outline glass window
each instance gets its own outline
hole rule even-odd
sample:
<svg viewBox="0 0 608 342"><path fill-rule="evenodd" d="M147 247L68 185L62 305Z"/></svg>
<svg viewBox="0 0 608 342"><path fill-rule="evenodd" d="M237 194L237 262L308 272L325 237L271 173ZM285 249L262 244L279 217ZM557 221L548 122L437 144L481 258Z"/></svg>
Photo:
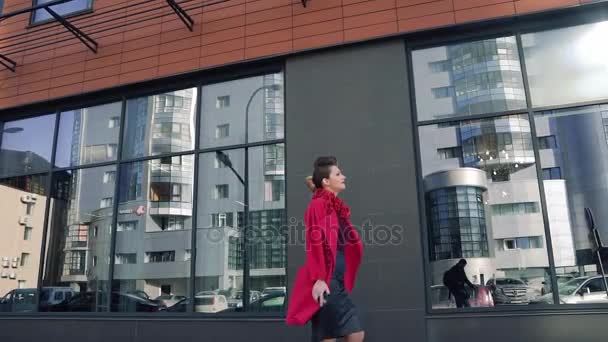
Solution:
<svg viewBox="0 0 608 342"><path fill-rule="evenodd" d="M121 102L63 112L60 115L58 139L55 166L60 167L68 167L115 160L119 133L119 119L121 111ZM109 128L108 121L115 124ZM113 121L114 117L117 121Z"/></svg>
<svg viewBox="0 0 608 342"><path fill-rule="evenodd" d="M557 143L556 149L540 151L540 161L543 172L543 182L546 195L548 220L551 233L556 271L562 278L595 279L601 283L601 278L595 278L600 272L595 251L596 246L589 233L589 229L585 215L585 209L589 208L593 214L596 227L602 236L607 236L608 214L604 205L608 199L608 185L603 181L608 175L608 163L605 157L608 153L602 112L608 109L607 105L588 106L540 112L535 115L536 136L554 136ZM565 286L559 289L560 302L568 304L608 303L605 295L597 300L583 293L577 294L576 286Z"/></svg>
<svg viewBox="0 0 608 342"><path fill-rule="evenodd" d="M107 311L107 295L111 231L113 212L112 204L115 185L102 183L104 173L115 170L115 165L69 171L59 171L53 174L48 237L46 245L43 287L60 288L74 292L74 296L70 301L57 303L53 302L41 303L40 311L75 311L82 312ZM100 257L99 261L93 266L93 256ZM93 233L97 227L98 233Z"/></svg>
<svg viewBox="0 0 608 342"><path fill-rule="evenodd" d="M230 96L218 96L217 99L216 104L216 108L225 108L230 106Z"/></svg>
<svg viewBox="0 0 608 342"><path fill-rule="evenodd" d="M193 149L194 145L194 129L197 92L196 87L182 90L128 100L125 121L123 152L123 158L129 158L158 155L166 153L186 151Z"/></svg>
<svg viewBox="0 0 608 342"><path fill-rule="evenodd" d="M137 230L138 221L136 220L132 221L126 221L118 222L117 231L133 231Z"/></svg>
<svg viewBox="0 0 608 342"><path fill-rule="evenodd" d="M284 138L284 116L283 77L282 73L260 76L207 85L202 88L202 113L200 130L201 138L201 147L206 148L241 144L245 142L247 134L249 142L254 142ZM246 124L248 128L247 133L245 129Z"/></svg>
<svg viewBox="0 0 608 342"><path fill-rule="evenodd" d="M112 286L119 294L113 294L112 303L112 311L129 312L158 312L164 310L156 299L164 293L187 298L189 295L190 261L184 257L185 250L191 247L192 208L192 186L194 182L193 167L194 159L192 155L187 155L180 158L157 159L130 163L121 165L119 186L118 223L116 241L116 255L130 255L125 261L115 265ZM175 188L180 188L180 197L175 197Z"/></svg>
<svg viewBox="0 0 608 342"><path fill-rule="evenodd" d="M440 119L449 117L481 114L526 108L526 101L516 39L512 36L448 45L413 51L412 58L414 74L417 115L420 121Z"/></svg>
<svg viewBox="0 0 608 342"><path fill-rule="evenodd" d="M543 180L559 179L563 178L561 176L561 169L558 167L551 167L547 168L543 168L542 171L543 176Z"/></svg>
<svg viewBox="0 0 608 342"><path fill-rule="evenodd" d="M598 100L608 97L608 70L606 66L607 52L605 48L605 38L608 33L608 21L521 35L523 46L532 102L533 106L540 107Z"/></svg>
<svg viewBox="0 0 608 342"><path fill-rule="evenodd" d="M216 139L226 138L229 137L230 133L230 125L228 124L222 124L224 125L219 125L217 126L215 135Z"/></svg>
<svg viewBox="0 0 608 342"><path fill-rule="evenodd" d="M539 149L552 149L557 148L557 144L556 141L555 136L551 135L550 136L538 137Z"/></svg>
<svg viewBox="0 0 608 342"><path fill-rule="evenodd" d="M49 7L58 14L64 16L92 9L92 4L93 0L72 0L64 3ZM37 23L47 21L52 19L52 17L45 9L41 9L34 12L33 13L32 23ZM38 5L51 2L55 0L35 0L33 5Z"/></svg>
<svg viewBox="0 0 608 342"><path fill-rule="evenodd" d="M229 196L229 185L227 184L220 184L215 186L214 197L212 198L217 199L227 199Z"/></svg>
<svg viewBox="0 0 608 342"><path fill-rule="evenodd" d="M284 150L284 144L279 144L249 148L249 168L250 215L248 223L249 231L247 237L251 238L249 259L250 275L249 281L250 285L250 296L258 291L265 294L275 290L285 297L286 281L286 255L287 221L284 192L285 172L285 161L283 157L276 158L276 150L283 156ZM270 198L267 189L269 182L272 187ZM277 311L281 311L282 307L280 304ZM255 305L252 305L251 310L255 310ZM273 167L268 167L269 163Z"/></svg>
<svg viewBox="0 0 608 342"><path fill-rule="evenodd" d="M55 158L55 166L60 167L76 166L85 164L96 163L115 160L118 140L118 130L116 126L108 127L108 119L111 123L113 117L120 118L115 115L120 115L121 107L120 102L110 104L76 110L61 113L59 121L59 135L57 139L57 154ZM118 120L115 124L119 125Z"/></svg>
<svg viewBox="0 0 608 342"><path fill-rule="evenodd" d="M222 160L231 164L232 168L215 168L214 164L219 155L214 152L201 154L199 160L198 202L197 221L196 282L195 312L199 313L212 314L242 305L242 297L238 297L238 292L243 290L242 217L245 205L244 194L244 186L238 178L244 179L244 149L219 151L223 155ZM230 193L226 192L226 197L218 201L206 194L215 193L219 183L231 188ZM210 305L215 301L219 302L223 297L226 304Z"/></svg>
<svg viewBox="0 0 608 342"><path fill-rule="evenodd" d="M32 240L32 236L33 228L31 227L25 227L24 229L24 233L23 240L26 241Z"/></svg>
<svg viewBox="0 0 608 342"><path fill-rule="evenodd" d="M543 217L539 207L540 193L532 145L524 142L531 141L532 137L528 115L511 115L485 119L459 121L458 125L426 125L419 127L419 134L424 184L430 264L432 277L432 288L449 287L456 296L460 293L478 291L463 287L457 272L452 270L462 257L468 261L463 271L471 282L490 292L492 300L483 296L457 297L455 302L445 298L438 298L431 304L434 309L465 306L466 300L471 307L479 307L534 303L543 294L543 283L548 277L549 262L546 248L532 249L530 237L545 239ZM436 152L439 148L459 146L462 152L462 159L444 159ZM517 292L510 288L513 283L519 284Z"/></svg>
<svg viewBox="0 0 608 342"><path fill-rule="evenodd" d="M55 115L46 115L27 119L5 122L1 128L0 159L0 176L8 176L17 174L34 173L48 170L50 167L55 121Z"/></svg>

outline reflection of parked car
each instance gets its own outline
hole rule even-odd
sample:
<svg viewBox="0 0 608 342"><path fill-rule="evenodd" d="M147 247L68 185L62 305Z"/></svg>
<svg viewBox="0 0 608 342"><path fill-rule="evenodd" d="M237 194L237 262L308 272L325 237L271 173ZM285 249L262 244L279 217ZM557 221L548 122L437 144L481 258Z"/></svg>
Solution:
<svg viewBox="0 0 608 342"><path fill-rule="evenodd" d="M0 299L0 312L36 312L36 295L37 289L15 289L8 292L5 296Z"/></svg>
<svg viewBox="0 0 608 342"><path fill-rule="evenodd" d="M286 287L267 287L269 288L265 288L262 292L262 296L266 296L272 294L281 294L285 295L286 293Z"/></svg>
<svg viewBox="0 0 608 342"><path fill-rule="evenodd" d="M242 307L243 299L243 291L238 291L234 296L229 298L228 301L228 307L231 308L238 307ZM259 291L250 291L250 303L254 302L258 300L259 300L262 295Z"/></svg>
<svg viewBox="0 0 608 342"><path fill-rule="evenodd" d="M261 297L256 301L252 301L249 306L249 312L284 312L285 294L277 293L272 293ZM242 305L235 308L231 308L225 311L227 312L239 312L243 311Z"/></svg>
<svg viewBox="0 0 608 342"><path fill-rule="evenodd" d="M558 287L558 291L560 303L565 304L579 304L602 303L608 303L608 297L605 290L605 285L602 276L595 276L591 277L580 277L571 280ZM553 304L553 293L548 293L532 302L535 304Z"/></svg>
<svg viewBox="0 0 608 342"><path fill-rule="evenodd" d="M562 275L556 275L556 279L558 287L558 290L564 284L575 278L573 275L568 275L564 274ZM541 294L544 295L551 292L551 282L547 280L542 282L543 286L541 290Z"/></svg>
<svg viewBox="0 0 608 342"><path fill-rule="evenodd" d="M162 306L166 307L170 307L174 305L180 301L186 298L185 296L169 295L165 294L156 298L154 301Z"/></svg>
<svg viewBox="0 0 608 342"><path fill-rule="evenodd" d="M431 288L432 309L441 309L456 308L454 297L449 294L449 290L443 285L433 285ZM495 306L491 295L490 288L486 286L478 286L474 289L467 288L470 295L469 303L471 307L490 307Z"/></svg>
<svg viewBox="0 0 608 342"><path fill-rule="evenodd" d="M40 311L46 311L46 307L50 305L55 305L60 303L71 298L78 293L69 287L46 287L42 289L40 300Z"/></svg>
<svg viewBox="0 0 608 342"><path fill-rule="evenodd" d="M144 299L151 300L150 296L144 291L142 290L129 290L131 291L126 291L126 294L129 294L137 296Z"/></svg>
<svg viewBox="0 0 608 342"><path fill-rule="evenodd" d="M49 306L49 311L60 312L92 312L97 307L103 306L106 301L106 295L102 292L85 292L77 295L56 305ZM163 308L159 305L151 301L132 294L115 292L112 293L111 308L112 311L127 312L157 312Z"/></svg>
<svg viewBox="0 0 608 342"><path fill-rule="evenodd" d="M216 294L212 295L199 295L195 296L195 300L194 311L201 313L215 313L227 310L228 308L228 301L224 295L219 295ZM190 304L190 300L186 298L167 308L166 312L187 312L188 305Z"/></svg>
<svg viewBox="0 0 608 342"><path fill-rule="evenodd" d="M194 310L195 312L210 313L214 313L222 311L227 309L228 305L226 297L223 295L207 295L199 296L195 296Z"/></svg>
<svg viewBox="0 0 608 342"><path fill-rule="evenodd" d="M511 278L497 278L495 279L490 279L486 284L491 290L491 291L495 305L514 304L529 304L530 301L540 296L540 292L527 285L525 282L519 279Z"/></svg>

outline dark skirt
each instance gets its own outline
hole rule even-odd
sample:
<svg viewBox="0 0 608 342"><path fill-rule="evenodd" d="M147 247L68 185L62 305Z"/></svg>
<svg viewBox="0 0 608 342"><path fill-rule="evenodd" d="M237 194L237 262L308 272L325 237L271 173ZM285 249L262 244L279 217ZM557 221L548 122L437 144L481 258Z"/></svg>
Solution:
<svg viewBox="0 0 608 342"><path fill-rule="evenodd" d="M317 342L325 339L338 338L346 336L363 330L356 307L352 302L344 286L343 278L344 262L344 257L342 251L337 252L336 269L329 285L330 293L327 297L325 303L315 315L311 318L312 326L312 341Z"/></svg>

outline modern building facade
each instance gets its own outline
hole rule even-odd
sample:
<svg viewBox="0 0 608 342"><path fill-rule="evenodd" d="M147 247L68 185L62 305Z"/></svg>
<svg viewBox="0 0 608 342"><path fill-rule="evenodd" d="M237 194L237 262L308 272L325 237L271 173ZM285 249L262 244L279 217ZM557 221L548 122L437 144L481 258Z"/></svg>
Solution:
<svg viewBox="0 0 608 342"><path fill-rule="evenodd" d="M601 341L608 307L608 296L602 274L608 267L604 248L608 217L602 205L608 200L608 66L604 38L608 32L608 1L556 1L264 0L194 1L125 3L107 0L72 0L45 7L48 1L0 1L0 96L0 289L0 339L4 341L109 339L121 341L207 340L309 340L311 327L287 327L283 321L295 274L305 260L303 214L311 195L304 182L317 155L335 155L347 177L348 189L342 196L353 210L352 220L365 244L364 258L352 296L363 318L367 341L460 341L490 338L497 341ZM470 307L457 309L442 277L462 257L468 261L465 272L477 288L470 290ZM70 31L53 17L53 11L72 25Z"/></svg>

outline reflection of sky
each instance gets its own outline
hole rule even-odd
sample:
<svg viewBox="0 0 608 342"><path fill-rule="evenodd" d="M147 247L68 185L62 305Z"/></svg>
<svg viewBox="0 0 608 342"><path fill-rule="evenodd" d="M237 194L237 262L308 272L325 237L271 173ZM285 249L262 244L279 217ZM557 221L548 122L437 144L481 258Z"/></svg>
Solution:
<svg viewBox="0 0 608 342"><path fill-rule="evenodd" d="M43 157L47 160L50 160L52 148L52 144L55 122L55 115L52 114L43 116L4 123L4 129L13 128L22 128L22 131L15 133L3 133L2 138L1 149L21 151L31 151Z"/></svg>

